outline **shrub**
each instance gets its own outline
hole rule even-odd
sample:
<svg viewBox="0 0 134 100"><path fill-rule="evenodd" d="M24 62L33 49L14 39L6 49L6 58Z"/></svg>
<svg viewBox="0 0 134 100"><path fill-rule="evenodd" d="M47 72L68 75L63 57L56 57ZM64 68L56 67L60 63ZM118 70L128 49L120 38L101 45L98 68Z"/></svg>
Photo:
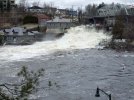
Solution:
<svg viewBox="0 0 134 100"><path fill-rule="evenodd" d="M4 44L3 43L3 37L4 36L0 35L0 45Z"/></svg>
<svg viewBox="0 0 134 100"><path fill-rule="evenodd" d="M25 16L23 20L23 24L33 23L36 24L38 23L38 18L34 16L28 15L29 16Z"/></svg>
<svg viewBox="0 0 134 100"><path fill-rule="evenodd" d="M114 39L122 39L123 38L124 26L125 28L124 24L124 20L123 16L118 16L116 17L115 26L114 24L112 32L113 38Z"/></svg>

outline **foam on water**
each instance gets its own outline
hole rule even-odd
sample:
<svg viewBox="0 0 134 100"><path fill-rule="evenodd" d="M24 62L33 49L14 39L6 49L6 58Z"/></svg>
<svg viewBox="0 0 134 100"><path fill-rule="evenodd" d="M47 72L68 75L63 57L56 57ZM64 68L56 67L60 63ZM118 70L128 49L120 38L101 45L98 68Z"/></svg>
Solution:
<svg viewBox="0 0 134 100"><path fill-rule="evenodd" d="M68 30L68 31L62 38L52 41L46 41L38 42L32 45L24 46L5 46L0 48L0 60L5 61L23 60L27 58L32 58L36 56L38 56L50 54L56 51L65 50L81 49L88 48L94 48L98 45L101 40L108 38L103 32L104 31L98 31L98 32L93 29L86 28L88 27L86 26L79 26L72 28Z"/></svg>

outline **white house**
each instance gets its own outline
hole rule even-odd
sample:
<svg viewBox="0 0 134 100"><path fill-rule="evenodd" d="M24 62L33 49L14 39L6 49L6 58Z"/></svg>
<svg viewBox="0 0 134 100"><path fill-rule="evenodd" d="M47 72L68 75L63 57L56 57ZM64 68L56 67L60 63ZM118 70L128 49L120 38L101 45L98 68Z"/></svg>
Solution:
<svg viewBox="0 0 134 100"><path fill-rule="evenodd" d="M43 13L44 11L44 9L40 7L36 6L31 6L33 7L29 7L27 10L28 12L37 13Z"/></svg>

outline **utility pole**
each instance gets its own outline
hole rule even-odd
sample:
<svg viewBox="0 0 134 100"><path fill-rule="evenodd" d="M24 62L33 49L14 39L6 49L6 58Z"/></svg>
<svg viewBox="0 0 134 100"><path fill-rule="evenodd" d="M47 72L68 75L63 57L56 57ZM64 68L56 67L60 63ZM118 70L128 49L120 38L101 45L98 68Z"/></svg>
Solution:
<svg viewBox="0 0 134 100"><path fill-rule="evenodd" d="M78 8L76 16L82 18L82 5L79 7ZM72 10L70 11L71 13L72 21L73 23L75 13L76 13L74 10L74 6L78 6L76 5L72 5ZM81 12L81 16L79 16L79 14L77 13Z"/></svg>
<svg viewBox="0 0 134 100"><path fill-rule="evenodd" d="M72 12L71 10L72 18L72 23L73 21L73 6L75 5L72 5Z"/></svg>
<svg viewBox="0 0 134 100"><path fill-rule="evenodd" d="M50 13L52 16L53 17L54 17L54 13L53 9L54 5L54 2L50 2Z"/></svg>

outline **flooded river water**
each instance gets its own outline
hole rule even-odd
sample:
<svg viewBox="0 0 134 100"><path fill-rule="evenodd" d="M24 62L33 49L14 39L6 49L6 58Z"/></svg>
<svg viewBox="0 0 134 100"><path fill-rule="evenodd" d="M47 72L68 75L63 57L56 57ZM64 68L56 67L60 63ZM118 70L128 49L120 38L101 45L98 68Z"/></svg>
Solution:
<svg viewBox="0 0 134 100"><path fill-rule="evenodd" d="M105 91L110 94L112 94L112 100L134 100L134 53L124 52L118 52L110 50L106 50L100 49L103 47L98 46L99 42L104 39L110 39L110 37L105 35L102 31L97 32L93 29L86 28L85 26L78 26L80 27L71 28L61 39L46 40L42 42L39 42L29 46L5 46L0 48L0 77L1 83L6 82L16 82L16 74L22 66L26 66L32 70L36 70L40 68L45 68L45 75L41 79L40 83L41 83L39 92L30 96L31 100L109 100L102 92L100 98L96 98L95 95L97 86L98 86ZM53 83L52 87L48 87L48 81L51 81Z"/></svg>

